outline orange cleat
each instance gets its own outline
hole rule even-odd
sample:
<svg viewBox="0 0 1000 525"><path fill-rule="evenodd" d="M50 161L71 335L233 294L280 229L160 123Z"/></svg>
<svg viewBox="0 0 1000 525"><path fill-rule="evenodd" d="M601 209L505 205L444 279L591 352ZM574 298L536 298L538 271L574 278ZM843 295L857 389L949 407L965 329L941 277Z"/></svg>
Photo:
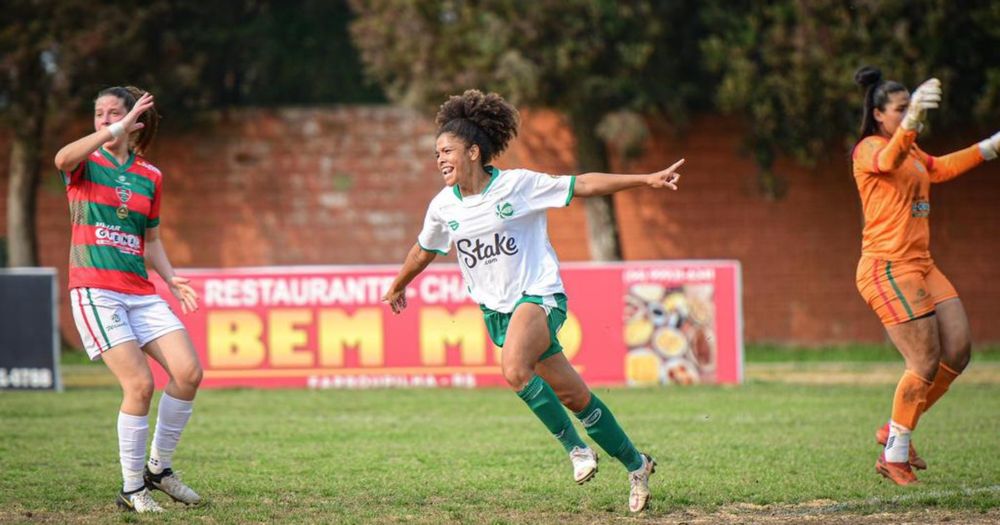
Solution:
<svg viewBox="0 0 1000 525"><path fill-rule="evenodd" d="M908 455L909 465L914 468L920 470L926 470L928 465L925 460L918 455L911 440L909 447ZM887 423L876 431L876 440L878 444L885 446L889 435L889 424Z"/></svg>
<svg viewBox="0 0 1000 525"><path fill-rule="evenodd" d="M883 452L876 463L875 468L876 472L900 486L906 486L919 483L918 479L912 470L909 463L903 462L896 463L892 462L887 462Z"/></svg>

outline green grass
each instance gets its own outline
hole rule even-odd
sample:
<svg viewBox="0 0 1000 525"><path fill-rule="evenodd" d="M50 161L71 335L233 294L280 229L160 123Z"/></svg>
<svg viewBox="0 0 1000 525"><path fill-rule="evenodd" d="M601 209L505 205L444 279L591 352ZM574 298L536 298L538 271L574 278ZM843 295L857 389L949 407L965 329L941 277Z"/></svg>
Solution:
<svg viewBox="0 0 1000 525"><path fill-rule="evenodd" d="M897 350L889 344L856 343L818 347L763 343L746 343L745 348L745 359L747 363L812 362L901 362L901 358ZM973 361L1000 362L1000 344L992 344L978 345L974 348ZM90 361L85 352L71 349L64 349L61 355L61 365L82 365L93 364L98 367L102 364Z"/></svg>
<svg viewBox="0 0 1000 525"><path fill-rule="evenodd" d="M211 502L202 508L183 509L156 495L170 512L152 519L115 513L112 500L120 484L115 429L119 390L112 388L71 389L64 393L0 393L0 521L222 523L444 523L596 523L630 519L626 509L627 483L624 468L604 453L598 478L581 488L572 483L570 464L559 446L513 394L503 389L327 391L206 390L199 394L196 411L175 458L176 470ZM803 385L756 382L737 388L714 387L598 390L639 447L657 457L660 467L653 479L654 503L644 520L674 519L688 512L713 512L739 505L778 505L759 518L817 512L849 519L871 513L934 509L974 516L1000 507L1000 384L958 384L922 422L914 440L932 468L923 474L921 487L900 489L875 476L872 467L878 451L871 434L887 416L894 385Z"/></svg>
<svg viewBox="0 0 1000 525"><path fill-rule="evenodd" d="M748 343L745 347L745 362L750 363L776 363L799 362L815 363L828 362L902 362L900 355L896 349L889 344L856 343L818 347L761 343ZM1000 362L1000 344L991 343L974 347L972 362Z"/></svg>

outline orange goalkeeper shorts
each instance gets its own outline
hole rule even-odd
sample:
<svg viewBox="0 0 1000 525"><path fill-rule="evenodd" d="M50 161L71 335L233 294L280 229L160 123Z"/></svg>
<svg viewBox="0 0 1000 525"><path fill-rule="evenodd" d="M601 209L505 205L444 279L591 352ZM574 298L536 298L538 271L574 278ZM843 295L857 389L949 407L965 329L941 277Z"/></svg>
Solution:
<svg viewBox="0 0 1000 525"><path fill-rule="evenodd" d="M933 312L936 304L948 299L958 297L958 293L941 271L937 268L932 259L924 259L908 261L889 261L862 256L857 267L856 280L857 288L864 299L875 312L885 326L900 324Z"/></svg>

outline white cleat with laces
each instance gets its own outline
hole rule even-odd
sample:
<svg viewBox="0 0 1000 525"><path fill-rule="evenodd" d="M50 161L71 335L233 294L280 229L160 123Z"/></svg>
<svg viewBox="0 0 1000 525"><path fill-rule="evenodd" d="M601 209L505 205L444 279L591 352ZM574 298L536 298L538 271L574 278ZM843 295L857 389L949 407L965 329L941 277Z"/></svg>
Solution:
<svg viewBox="0 0 1000 525"><path fill-rule="evenodd" d="M648 507L650 496L650 492L648 484L650 475L655 472L656 462L653 458L642 452L643 463L642 467L628 474L630 483L629 510L635 514L644 510Z"/></svg>
<svg viewBox="0 0 1000 525"><path fill-rule="evenodd" d="M148 489L144 488L128 493L121 492L116 499L116 505L121 509L129 512L146 513L159 513L165 511L152 497Z"/></svg>
<svg viewBox="0 0 1000 525"><path fill-rule="evenodd" d="M175 473L169 468L164 469L160 474L153 474L147 466L144 472L144 478L148 488L162 491L176 501L182 503L190 505L195 505L201 502L201 497L192 489L183 483Z"/></svg>
<svg viewBox="0 0 1000 525"><path fill-rule="evenodd" d="M598 470L598 454L591 448L587 447L583 448L579 447L574 447L570 452L570 457L574 470L574 481L578 484L583 484L592 479Z"/></svg>

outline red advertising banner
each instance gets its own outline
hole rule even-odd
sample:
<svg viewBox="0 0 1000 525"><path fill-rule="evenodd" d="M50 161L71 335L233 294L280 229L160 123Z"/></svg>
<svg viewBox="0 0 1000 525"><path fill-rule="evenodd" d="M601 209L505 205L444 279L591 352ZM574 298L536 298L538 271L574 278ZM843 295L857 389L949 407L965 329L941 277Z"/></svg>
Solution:
<svg viewBox="0 0 1000 525"><path fill-rule="evenodd" d="M431 265L408 286L408 308L396 316L380 300L399 268L393 266L240 268L219 270L186 270L179 273L191 280L202 301L198 312L181 316L204 366L203 387L301 387L318 388L467 387L505 385L499 369L500 351L490 340L478 305L467 297L461 275L454 265ZM740 266L737 261L654 261L613 264L565 264L560 267L568 297L568 317L559 335L566 356L590 385L629 385L715 383L740 383L743 357ZM158 278L153 280L176 313L180 306ZM157 384L166 383L166 375L155 366Z"/></svg>

